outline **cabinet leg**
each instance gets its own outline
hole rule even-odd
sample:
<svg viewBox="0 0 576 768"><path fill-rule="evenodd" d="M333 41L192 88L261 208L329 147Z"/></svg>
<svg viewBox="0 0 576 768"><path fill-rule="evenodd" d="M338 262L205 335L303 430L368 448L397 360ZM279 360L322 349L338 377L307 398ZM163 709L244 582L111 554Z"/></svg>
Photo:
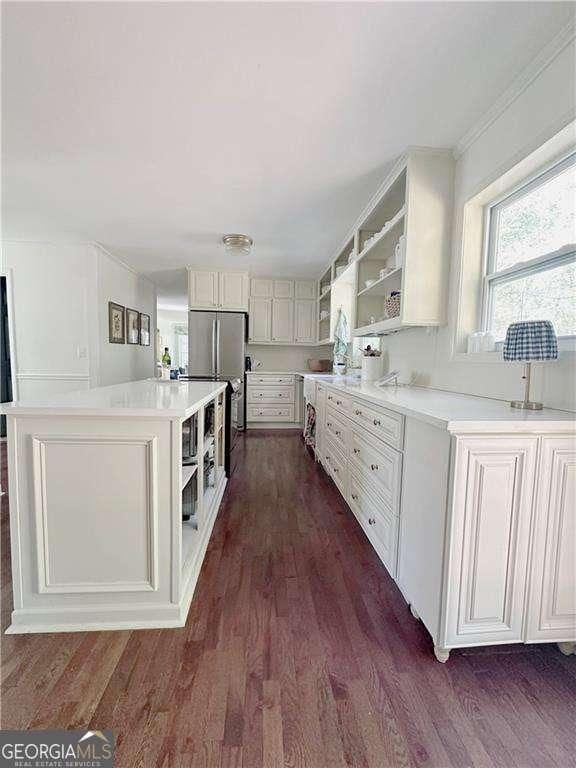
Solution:
<svg viewBox="0 0 576 768"><path fill-rule="evenodd" d="M568 656L576 653L576 642L558 642L557 645L562 654Z"/></svg>
<svg viewBox="0 0 576 768"><path fill-rule="evenodd" d="M410 611L413 617L418 620L421 618L411 603L409 607L410 609Z"/></svg>
<svg viewBox="0 0 576 768"><path fill-rule="evenodd" d="M436 658L439 662L444 663L448 661L450 653L450 649L443 648L438 646L434 646L434 653Z"/></svg>

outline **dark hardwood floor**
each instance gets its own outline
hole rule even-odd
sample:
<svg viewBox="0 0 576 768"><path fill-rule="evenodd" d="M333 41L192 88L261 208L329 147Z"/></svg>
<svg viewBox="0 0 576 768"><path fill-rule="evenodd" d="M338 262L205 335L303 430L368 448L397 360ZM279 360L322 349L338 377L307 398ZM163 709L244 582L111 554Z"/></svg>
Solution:
<svg viewBox="0 0 576 768"><path fill-rule="evenodd" d="M117 765L174 768L193 766L338 768L344 766L431 766L570 767L576 763L576 657L563 657L555 646L508 646L453 652L446 666L435 661L428 632L416 621L332 483L312 459L297 434L281 431L250 433L244 438L240 467L228 486L185 628L177 630L2 636L1 728L113 728L117 739ZM2 501L2 629L8 625L11 605L7 496Z"/></svg>

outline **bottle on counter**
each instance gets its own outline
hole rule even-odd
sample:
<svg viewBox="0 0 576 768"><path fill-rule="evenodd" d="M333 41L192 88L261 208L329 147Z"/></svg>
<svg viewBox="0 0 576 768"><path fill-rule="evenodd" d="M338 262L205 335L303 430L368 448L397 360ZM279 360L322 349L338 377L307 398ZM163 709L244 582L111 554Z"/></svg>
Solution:
<svg viewBox="0 0 576 768"><path fill-rule="evenodd" d="M170 380L171 358L168 347L164 347L164 353L161 359L162 365L162 380Z"/></svg>

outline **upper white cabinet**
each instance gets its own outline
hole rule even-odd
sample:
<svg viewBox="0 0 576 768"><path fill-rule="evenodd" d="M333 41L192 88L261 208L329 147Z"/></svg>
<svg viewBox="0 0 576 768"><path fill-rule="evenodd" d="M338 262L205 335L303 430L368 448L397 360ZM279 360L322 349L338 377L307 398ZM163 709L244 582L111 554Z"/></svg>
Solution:
<svg viewBox="0 0 576 768"><path fill-rule="evenodd" d="M255 343L267 343L271 342L272 330L271 319L272 321L272 300L269 298L250 297L249 320L249 341Z"/></svg>
<svg viewBox="0 0 576 768"><path fill-rule="evenodd" d="M250 298L272 298L273 294L273 280L266 278L251 278L250 283Z"/></svg>
<svg viewBox="0 0 576 768"><path fill-rule="evenodd" d="M316 295L317 285L316 281L308 280L296 280L294 283L295 289L294 293L295 299L310 299L308 300L316 299Z"/></svg>
<svg viewBox="0 0 576 768"><path fill-rule="evenodd" d="M281 299L294 298L294 281L288 280L275 279L273 282L273 297L276 298Z"/></svg>
<svg viewBox="0 0 576 768"><path fill-rule="evenodd" d="M212 271L193 271L189 270L189 304L190 308L208 308L212 309L218 307L218 272Z"/></svg>
<svg viewBox="0 0 576 768"><path fill-rule="evenodd" d="M355 335L363 336L382 335L408 327L443 325L446 321L447 289L449 265L454 161L451 152L444 150L415 149L409 151L398 163L381 189L361 216L355 233L358 269Z"/></svg>
<svg viewBox="0 0 576 768"><path fill-rule="evenodd" d="M250 326L249 340L254 343L277 345L295 344L312 345L317 343L317 319L318 303L316 295L317 283L313 280L297 280L277 278L252 277L250 281Z"/></svg>
<svg viewBox="0 0 576 768"><path fill-rule="evenodd" d="M274 299L272 303L272 341L278 343L284 342L290 344L294 342L294 302L290 299Z"/></svg>
<svg viewBox="0 0 576 768"><path fill-rule="evenodd" d="M230 272L219 272L219 307L223 309L238 310L248 310L248 277L247 273Z"/></svg>
<svg viewBox="0 0 576 768"><path fill-rule="evenodd" d="M189 308L194 309L208 309L248 311L248 293L249 281L247 272L238 272L221 270L215 271L188 269L189 287Z"/></svg>
<svg viewBox="0 0 576 768"><path fill-rule="evenodd" d="M315 300L303 299L297 299L294 303L295 318L294 323L294 339L295 343L311 343L315 341L317 332L316 313L317 303Z"/></svg>

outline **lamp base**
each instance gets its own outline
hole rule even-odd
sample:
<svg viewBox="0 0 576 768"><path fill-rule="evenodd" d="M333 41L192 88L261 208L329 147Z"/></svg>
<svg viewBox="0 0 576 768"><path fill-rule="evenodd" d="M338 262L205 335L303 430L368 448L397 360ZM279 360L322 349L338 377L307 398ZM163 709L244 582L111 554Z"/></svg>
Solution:
<svg viewBox="0 0 576 768"><path fill-rule="evenodd" d="M511 407L517 409L538 410L542 410L543 406L542 403L523 400L524 401L511 401L510 404Z"/></svg>

